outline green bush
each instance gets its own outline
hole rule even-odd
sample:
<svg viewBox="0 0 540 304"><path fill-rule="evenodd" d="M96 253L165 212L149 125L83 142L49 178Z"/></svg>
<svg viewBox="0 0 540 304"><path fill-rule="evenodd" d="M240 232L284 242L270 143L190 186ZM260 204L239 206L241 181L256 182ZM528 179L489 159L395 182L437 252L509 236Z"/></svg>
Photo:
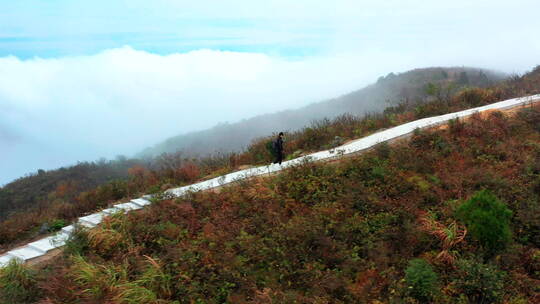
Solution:
<svg viewBox="0 0 540 304"><path fill-rule="evenodd" d="M458 277L453 282L462 294L467 297L470 303L496 303L501 301L504 291L504 281L505 273L490 265L484 264L478 261L463 259L457 262L457 271Z"/></svg>
<svg viewBox="0 0 540 304"><path fill-rule="evenodd" d="M431 265L422 259L414 259L409 262L409 265L405 271L405 279L407 286L407 293L416 299L421 302L429 302L438 291L438 277Z"/></svg>
<svg viewBox="0 0 540 304"><path fill-rule="evenodd" d="M485 189L476 193L468 200L459 207L457 211L457 215L465 224L470 235L478 241L489 255L505 248L511 239L511 233L509 224L512 213L503 202L490 192Z"/></svg>
<svg viewBox="0 0 540 304"><path fill-rule="evenodd" d="M13 259L4 268L0 268L0 304L7 304L26 303L33 302L38 294L38 290L35 276L35 272L26 267L20 261Z"/></svg>
<svg viewBox="0 0 540 304"><path fill-rule="evenodd" d="M59 230L66 226L67 226L67 224L66 220L62 219L56 219L52 221L51 222L49 226L49 232L54 232Z"/></svg>

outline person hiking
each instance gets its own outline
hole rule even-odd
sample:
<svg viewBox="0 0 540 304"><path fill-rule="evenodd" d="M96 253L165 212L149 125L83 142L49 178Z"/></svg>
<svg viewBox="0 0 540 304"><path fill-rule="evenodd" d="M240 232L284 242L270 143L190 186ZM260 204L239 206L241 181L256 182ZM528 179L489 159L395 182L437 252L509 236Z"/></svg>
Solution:
<svg viewBox="0 0 540 304"><path fill-rule="evenodd" d="M283 158L283 137L284 133L282 132L281 131L278 135L277 139L273 142L273 148L275 155L275 161L272 163L278 163L281 165Z"/></svg>

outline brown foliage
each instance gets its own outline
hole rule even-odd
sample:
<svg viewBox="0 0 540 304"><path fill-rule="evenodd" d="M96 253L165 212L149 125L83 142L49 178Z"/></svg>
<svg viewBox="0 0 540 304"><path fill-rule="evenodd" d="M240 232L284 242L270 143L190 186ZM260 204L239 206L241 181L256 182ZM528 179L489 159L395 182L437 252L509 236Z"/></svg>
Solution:
<svg viewBox="0 0 540 304"><path fill-rule="evenodd" d="M422 212L419 218L420 228L424 231L436 237L441 242L442 248L441 252L435 257L448 265L453 265L455 258L451 251L452 248L459 243L463 241L467 233L466 228L454 221L447 225L445 225L435 220L433 214Z"/></svg>
<svg viewBox="0 0 540 304"><path fill-rule="evenodd" d="M178 169L178 175L181 180L187 182L192 182L196 180L200 177L200 170L198 166L194 163L192 162L188 162Z"/></svg>

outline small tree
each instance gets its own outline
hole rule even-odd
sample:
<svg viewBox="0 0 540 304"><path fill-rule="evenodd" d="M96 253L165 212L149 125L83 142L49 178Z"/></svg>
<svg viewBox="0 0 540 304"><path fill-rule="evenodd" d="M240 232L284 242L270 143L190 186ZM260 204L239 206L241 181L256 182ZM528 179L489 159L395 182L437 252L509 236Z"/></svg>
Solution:
<svg viewBox="0 0 540 304"><path fill-rule="evenodd" d="M437 292L438 277L431 265L422 259L414 259L409 262L409 265L405 271L405 280L408 288L407 290L410 295L421 302L429 302Z"/></svg>
<svg viewBox="0 0 540 304"><path fill-rule="evenodd" d="M497 197L487 190L483 190L476 193L468 200L459 207L457 211L457 215L465 224L471 236L480 242L481 246L485 249L488 254L492 254L505 248L511 239L511 233L509 224L512 213L503 202L500 201Z"/></svg>

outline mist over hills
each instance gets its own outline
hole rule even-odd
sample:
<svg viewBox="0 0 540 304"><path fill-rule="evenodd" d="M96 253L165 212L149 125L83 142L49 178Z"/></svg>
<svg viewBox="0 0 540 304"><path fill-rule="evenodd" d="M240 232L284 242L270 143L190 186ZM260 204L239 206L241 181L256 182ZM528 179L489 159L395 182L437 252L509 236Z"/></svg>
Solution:
<svg viewBox="0 0 540 304"><path fill-rule="evenodd" d="M426 101L439 98L443 99L467 86L486 87L504 78L503 74L486 70L460 67L462 68L430 68L413 70L396 75L392 73L378 79L377 82L362 89L340 97L312 104L302 108L258 116L235 123L218 125L210 129L186 134L171 138L140 153L139 157L144 156L149 159L133 159L121 158L111 161L84 162L54 170L43 170L17 179L0 188L0 220L8 217L14 211L38 205L51 199L50 193L62 188L70 189L62 192L64 201L74 199L81 192L88 191L113 180L126 180L129 176L129 168L140 166L157 171L170 167L169 159L181 159L189 157L201 159L217 151L223 152L223 157L227 158L227 152L242 150L257 138L268 136L277 131L284 130L293 131L307 127L311 121L326 118L332 118L344 113L357 114L372 113L384 110L388 106L408 99L411 103ZM161 157L163 153L170 153L169 157ZM178 155L171 155L178 151L183 151ZM118 198L125 193L119 191Z"/></svg>
<svg viewBox="0 0 540 304"><path fill-rule="evenodd" d="M241 150L250 144L254 139L281 131L294 131L304 127L313 121L325 118L333 118L346 113L356 115L380 112L390 105L394 105L404 101L415 102L437 98L454 93L468 86L485 87L505 78L504 74L484 69L465 67L433 67L413 70L398 74L391 73L385 76L381 76L376 82L364 88L333 99L317 102L301 108L285 110L280 112L261 115L234 123L221 123L209 129L184 134L169 138L162 142L145 149L136 156L141 157L150 157L166 153L181 152L187 156L200 156L218 152L226 153Z"/></svg>

